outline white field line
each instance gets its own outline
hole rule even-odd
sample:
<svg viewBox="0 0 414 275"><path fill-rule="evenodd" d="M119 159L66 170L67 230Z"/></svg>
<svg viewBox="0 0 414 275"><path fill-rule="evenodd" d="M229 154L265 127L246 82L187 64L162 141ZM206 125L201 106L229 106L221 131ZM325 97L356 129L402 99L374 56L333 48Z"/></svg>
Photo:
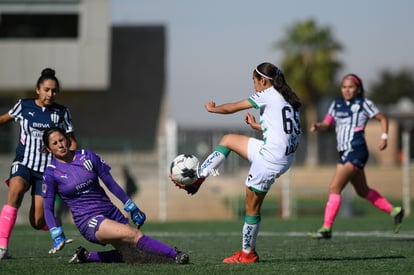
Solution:
<svg viewBox="0 0 414 275"><path fill-rule="evenodd" d="M333 236L358 237L374 237L397 238L414 238L414 231L406 232L401 232L397 234L392 232L382 231L360 231L362 232L352 231L347 232L341 231L337 232L333 231ZM192 237L207 237L216 236L220 237L233 236L241 236L241 231L239 232L144 232L147 236L162 237L181 237L185 238ZM308 232L277 232L263 231L259 232L259 236L272 237L308 237Z"/></svg>
<svg viewBox="0 0 414 275"><path fill-rule="evenodd" d="M390 238L414 238L414 231L404 231L396 234L391 231L333 231L333 237L367 237ZM143 230L144 234L155 237L169 237L186 238L191 237L198 238L217 236L217 237L240 236L242 231L238 232L171 232L147 231ZM289 232L279 232L261 231L258 236L271 237L308 237L308 232L291 231ZM35 230L31 230L26 232L13 232L13 236L20 235L36 235L40 233ZM74 230L65 230L66 236L71 236L79 234L79 232Z"/></svg>
<svg viewBox="0 0 414 275"><path fill-rule="evenodd" d="M332 236L353 237L368 237L391 238L414 238L414 231L400 233L396 234L392 232L380 231L360 231L362 232L351 231L347 232L341 231L336 232L334 231ZM242 232L146 232L144 233L150 236L167 237L204 237L217 236L221 237L232 236L240 236ZM263 231L259 232L259 236L270 237L308 237L308 232L275 232Z"/></svg>

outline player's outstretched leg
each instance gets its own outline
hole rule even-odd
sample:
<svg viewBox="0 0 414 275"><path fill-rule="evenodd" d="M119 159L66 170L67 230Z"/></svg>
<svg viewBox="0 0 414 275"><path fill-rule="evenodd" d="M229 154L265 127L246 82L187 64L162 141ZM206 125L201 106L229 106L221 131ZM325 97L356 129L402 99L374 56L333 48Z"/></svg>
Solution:
<svg viewBox="0 0 414 275"><path fill-rule="evenodd" d="M187 264L189 261L189 256L185 253L169 246L157 240L147 236L143 235L138 241L136 245L137 249L151 254L161 256L172 259L178 264Z"/></svg>

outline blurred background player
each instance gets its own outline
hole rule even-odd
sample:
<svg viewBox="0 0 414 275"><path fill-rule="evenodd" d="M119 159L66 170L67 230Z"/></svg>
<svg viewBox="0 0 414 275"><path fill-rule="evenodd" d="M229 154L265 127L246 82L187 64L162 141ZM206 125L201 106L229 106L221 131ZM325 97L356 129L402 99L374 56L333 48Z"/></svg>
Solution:
<svg viewBox="0 0 414 275"><path fill-rule="evenodd" d="M179 264L186 264L189 260L188 255L143 234L139 229L131 227L128 223L128 219L123 214L111 201L99 182L100 178L109 191L124 204L124 210L131 214L132 221L139 227L143 225L146 219L145 215L127 195L123 189L119 186L110 173L110 167L94 152L87 150L70 150L70 141L61 128L53 128L44 132L43 139L45 150L49 151L54 156L44 173L44 183L43 190L45 218L54 242L49 253L54 253L62 249L66 243L62 228L56 224L54 213L54 201L57 193L71 210L73 219L80 233L90 242L100 244L111 244L116 250L89 253L81 246L69 262L133 262L136 258L140 260L148 258L142 253L167 261L174 261Z"/></svg>
<svg viewBox="0 0 414 275"><path fill-rule="evenodd" d="M133 176L132 176L130 171L126 165L123 165L122 168L122 172L124 179L125 183L126 193L128 197L133 197L134 195L138 195L139 191L139 186L137 182Z"/></svg>
<svg viewBox="0 0 414 275"><path fill-rule="evenodd" d="M7 202L3 207L0 214L0 259L4 259L9 257L8 251L9 239L17 218L17 213L26 192L31 188L31 192L32 198L29 219L32 227L38 230L45 228L45 223L43 209L43 199L41 195L42 177L44 171L51 157L48 153L41 152L42 144L42 135L45 130L54 127L61 127L67 132L72 144L72 148L76 148L76 144L70 111L64 106L55 103L56 97L60 91L60 85L53 69L47 68L41 72L41 76L38 78L35 89L38 98L21 99L6 113L0 115L0 124L4 124L13 120L18 121L20 125L19 141L16 150L16 155L11 167L9 179L6 182L8 186Z"/></svg>
<svg viewBox="0 0 414 275"><path fill-rule="evenodd" d="M237 102L224 104L216 106L215 102L206 102L205 107L208 112L222 114L230 114L246 109L255 108L260 110L260 123L256 122L255 117L247 112L244 121L254 129L262 132L263 140L236 134L228 134L224 135L212 154L210 154L200 167L199 179L191 185L184 185L173 181L178 187L183 188L190 194L195 194L205 179L227 158L231 151L236 153L251 163L250 169L245 182L246 201L245 208L246 212L244 225L242 231L242 250L238 251L232 256L225 258L222 262L231 264L250 263L259 261L259 257L256 252L256 241L260 227L261 217L260 211L264 198L275 180L288 170L294 158L294 154L298 146L301 133L299 115L300 101L294 91L289 87L281 70L271 63L261 63L253 72L253 82L256 93L248 98Z"/></svg>
<svg viewBox="0 0 414 275"><path fill-rule="evenodd" d="M337 144L337 149L339 153L339 159L337 164L335 173L329 187L329 195L325 210L323 226L317 232L309 234L316 239L330 239L332 235L332 227L340 207L341 203L341 192L349 181L358 195L363 198L369 201L377 208L394 217L395 233L399 231L402 220L404 216L404 210L400 207L395 207L375 190L368 186L364 170L364 167L368 160L369 156L366 141L364 135L364 130L368 120L373 118L379 121L382 132L378 146L379 150L385 150L387 146L388 132L388 119L381 113L371 100L364 97L364 90L362 81L356 74L348 74L343 77L341 87L342 97L334 100L331 104L327 114L322 122L313 123L310 130L314 131L327 130L330 126L335 125Z"/></svg>

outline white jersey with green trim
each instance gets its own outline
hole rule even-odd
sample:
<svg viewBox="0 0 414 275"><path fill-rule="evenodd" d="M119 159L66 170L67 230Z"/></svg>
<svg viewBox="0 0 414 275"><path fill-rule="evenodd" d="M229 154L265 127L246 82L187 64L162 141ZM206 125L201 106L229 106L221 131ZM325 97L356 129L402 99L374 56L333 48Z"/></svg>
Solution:
<svg viewBox="0 0 414 275"><path fill-rule="evenodd" d="M268 161L272 163L283 164L292 162L296 149L297 149L302 132L300 126L299 111L294 109L273 86L265 90L257 92L248 98L253 107L260 110L260 123L262 128L263 138L263 144L260 150L260 154Z"/></svg>

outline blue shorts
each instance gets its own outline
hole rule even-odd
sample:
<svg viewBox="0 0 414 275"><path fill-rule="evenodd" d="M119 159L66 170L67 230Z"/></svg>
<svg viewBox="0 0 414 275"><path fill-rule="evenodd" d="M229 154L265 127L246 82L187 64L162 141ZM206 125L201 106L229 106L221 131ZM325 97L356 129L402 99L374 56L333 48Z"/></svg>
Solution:
<svg viewBox="0 0 414 275"><path fill-rule="evenodd" d="M362 170L367 162L368 160L369 154L366 145L360 145L362 146L357 146L349 150L339 152L339 163L344 164L348 162L349 162L354 166Z"/></svg>
<svg viewBox="0 0 414 275"><path fill-rule="evenodd" d="M13 162L12 166L10 170L10 178L17 176L19 176L26 180L26 181L31 187L31 195L42 195L42 189L43 173L35 171L32 170L21 164L17 162Z"/></svg>

